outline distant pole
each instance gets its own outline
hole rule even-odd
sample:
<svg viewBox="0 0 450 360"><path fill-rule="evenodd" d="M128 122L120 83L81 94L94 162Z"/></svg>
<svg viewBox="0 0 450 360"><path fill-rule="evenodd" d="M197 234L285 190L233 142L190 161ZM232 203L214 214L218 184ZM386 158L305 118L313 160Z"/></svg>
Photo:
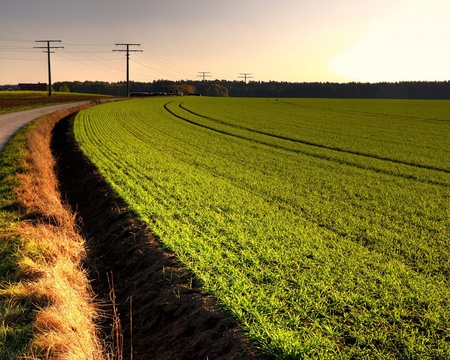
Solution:
<svg viewBox="0 0 450 360"><path fill-rule="evenodd" d="M211 73L209 72L200 72L198 73L202 75L198 75L196 76L202 77L202 81L205 81L206 77L211 77L211 75L206 75Z"/></svg>
<svg viewBox="0 0 450 360"><path fill-rule="evenodd" d="M52 53L51 49L65 48L61 46L50 46L50 43L57 42L61 42L61 40L38 40L34 42L46 42L48 46L44 47L33 47L35 48L46 49L45 51L48 55L48 80L49 92L49 96L52 96L52 89L51 70L51 65L50 54Z"/></svg>
<svg viewBox="0 0 450 360"><path fill-rule="evenodd" d="M126 67L127 95L129 98L130 94L129 74L129 64L130 52L143 52L143 50L130 50L129 46L140 46L140 44L122 43L117 43L114 45L119 46L126 46L126 51L125 49L121 50L112 50L115 52L126 52L127 65Z"/></svg>
<svg viewBox="0 0 450 360"><path fill-rule="evenodd" d="M244 82L247 83L247 79L250 78L252 78L251 73L241 73L239 74L243 76L239 76L239 78L244 78Z"/></svg>

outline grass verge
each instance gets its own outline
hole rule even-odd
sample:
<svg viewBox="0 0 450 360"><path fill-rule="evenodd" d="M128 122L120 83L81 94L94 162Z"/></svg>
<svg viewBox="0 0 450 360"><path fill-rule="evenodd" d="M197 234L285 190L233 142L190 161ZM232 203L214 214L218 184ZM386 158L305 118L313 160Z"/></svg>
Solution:
<svg viewBox="0 0 450 360"><path fill-rule="evenodd" d="M20 253L25 244L19 233L20 215L18 211L17 203L13 189L18 187L18 176L25 168L24 153L25 136L27 129L23 128L0 154L0 359L11 359L18 358L24 351L32 335L32 330L31 326L33 315L30 302L20 294L14 294L22 280L19 269L19 264L21 257Z"/></svg>
<svg viewBox="0 0 450 360"><path fill-rule="evenodd" d="M103 349L98 338L98 330L93 320L99 316L87 276L81 264L85 254L84 241L77 232L74 215L61 202L53 169L54 165L49 145L52 131L55 123L76 110L66 110L52 114L23 128L0 154L0 347L0 359L30 358L61 359L104 359Z"/></svg>

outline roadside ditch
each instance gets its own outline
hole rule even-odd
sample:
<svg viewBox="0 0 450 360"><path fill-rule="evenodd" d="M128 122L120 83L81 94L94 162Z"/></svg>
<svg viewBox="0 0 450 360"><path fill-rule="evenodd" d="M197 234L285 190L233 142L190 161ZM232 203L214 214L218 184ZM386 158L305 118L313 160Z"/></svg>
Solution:
<svg viewBox="0 0 450 360"><path fill-rule="evenodd" d="M89 273L94 291L103 307L105 316L99 320L107 343L120 359L265 359L245 337L239 325L218 307L214 300L198 287L192 274L178 263L174 254L163 250L159 242L126 208L123 202L117 198L90 162L83 156L74 139L72 129L74 114L59 121L53 130L51 148L56 161L56 170L62 196L77 214L78 223L87 243L88 256L85 265Z"/></svg>

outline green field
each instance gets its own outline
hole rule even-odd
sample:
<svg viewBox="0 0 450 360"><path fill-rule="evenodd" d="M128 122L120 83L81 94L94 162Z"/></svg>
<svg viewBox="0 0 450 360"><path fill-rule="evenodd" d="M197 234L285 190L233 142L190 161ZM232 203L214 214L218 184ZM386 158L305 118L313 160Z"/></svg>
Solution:
<svg viewBox="0 0 450 360"><path fill-rule="evenodd" d="M180 98L140 99L97 106L78 113L75 123L75 135L82 148L113 188L166 247L176 252L180 260L194 272L203 285L242 324L250 338L266 353L285 359L309 358L314 359L450 359L450 232L450 101L299 99Z"/></svg>

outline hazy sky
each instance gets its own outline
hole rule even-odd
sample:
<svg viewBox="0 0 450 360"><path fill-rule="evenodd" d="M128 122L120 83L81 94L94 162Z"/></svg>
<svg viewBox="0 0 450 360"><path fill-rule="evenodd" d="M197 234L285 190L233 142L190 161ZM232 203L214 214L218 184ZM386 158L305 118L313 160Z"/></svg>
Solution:
<svg viewBox="0 0 450 360"><path fill-rule="evenodd" d="M114 43L140 43L140 47L130 47L144 51L130 54L130 79L137 81L200 79L200 72L210 72L211 79L239 80L240 73L250 73L254 81L338 82L359 81L364 82L430 80L450 80L450 0L445 0L151 0L0 0L0 84L47 81L47 54L32 47L45 45L34 41L51 39L62 40L52 57L52 82L80 80L122 81L126 76L126 54L111 50L123 48Z"/></svg>

